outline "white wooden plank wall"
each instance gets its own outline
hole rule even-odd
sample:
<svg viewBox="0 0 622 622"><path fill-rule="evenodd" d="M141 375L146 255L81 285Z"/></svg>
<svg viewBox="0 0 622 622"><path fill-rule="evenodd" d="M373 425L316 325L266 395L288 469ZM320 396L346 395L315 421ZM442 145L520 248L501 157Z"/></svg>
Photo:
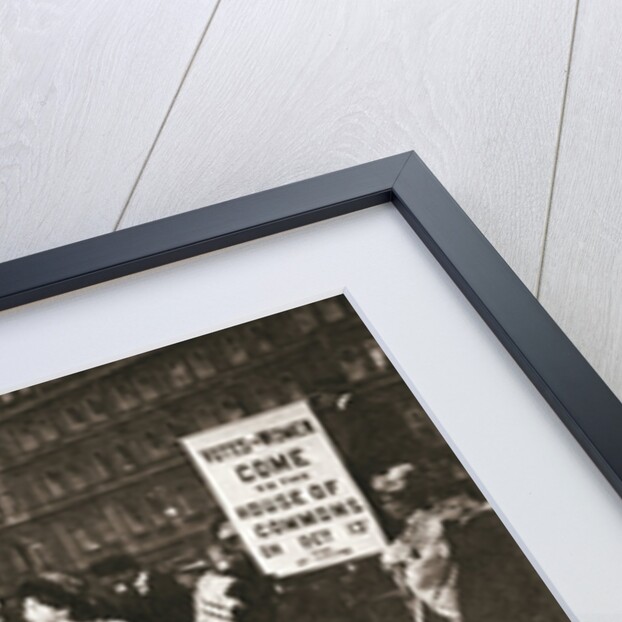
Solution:
<svg viewBox="0 0 622 622"><path fill-rule="evenodd" d="M491 239L531 288L536 280L557 135L574 10L573 0L522 2L431 0L422 3L409 0L350 0L310 2L306 0L223 0L123 219L122 227L414 148Z"/></svg>
<svg viewBox="0 0 622 622"><path fill-rule="evenodd" d="M0 0L0 261L113 230L117 220L201 37L216 0L111 0Z"/></svg>
<svg viewBox="0 0 622 622"><path fill-rule="evenodd" d="M578 0L339 0L256 0L182 0L178 2L31 2L12 0L0 4L0 261L14 257L410 149L420 155L615 390L622 397L622 211L618 205L621 80L619 39L622 5L614 0L578 5Z"/></svg>

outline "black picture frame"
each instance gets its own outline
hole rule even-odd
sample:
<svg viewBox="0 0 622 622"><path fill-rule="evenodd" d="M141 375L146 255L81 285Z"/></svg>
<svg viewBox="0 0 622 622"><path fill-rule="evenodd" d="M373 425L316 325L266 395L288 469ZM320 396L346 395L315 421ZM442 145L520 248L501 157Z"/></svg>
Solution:
<svg viewBox="0 0 622 622"><path fill-rule="evenodd" d="M618 493L622 497L622 404L424 163L412 151L89 239L0 264L0 311L237 244L391 201L409 226L416 233Z"/></svg>

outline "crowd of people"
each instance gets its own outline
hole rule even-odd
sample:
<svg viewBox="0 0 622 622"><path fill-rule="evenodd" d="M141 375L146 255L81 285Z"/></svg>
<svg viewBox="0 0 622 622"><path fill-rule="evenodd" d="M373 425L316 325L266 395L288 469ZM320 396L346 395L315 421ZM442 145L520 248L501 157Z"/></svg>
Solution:
<svg viewBox="0 0 622 622"><path fill-rule="evenodd" d="M565 619L486 502L477 495L462 490L449 495L428 494L417 498L412 487L418 485L417 469L412 463L400 463L371 478L370 487L386 521L394 526L390 542L380 559L380 566L402 595L406 620L425 622L436 620L451 622L497 622L501 619L514 622L550 622ZM90 579L59 573L44 573L23 583L17 593L18 607L1 613L0 622L273 622L292 619L317 622L369 621L364 612L357 616L344 608L342 597L333 597L339 582L330 580L306 593L302 588L286 594L278 583L262 575L245 553L229 522L218 523L204 558L186 567L176 576L144 568L129 555L118 555L94 564L85 575Z"/></svg>
<svg viewBox="0 0 622 622"><path fill-rule="evenodd" d="M97 622L106 620L122 622L154 622L158 620L178 620L182 622L194 621L192 594L171 576L143 569L131 556L119 555L108 559L90 569L88 580L80 576L57 572L43 573L22 583L17 592L17 602L12 611L8 606L3 613L3 622Z"/></svg>
<svg viewBox="0 0 622 622"><path fill-rule="evenodd" d="M79 576L60 572L45 572L22 583L11 605L5 606L0 611L0 622L244 622L268 622L273 620L271 605L276 586L258 571L244 552L228 522L219 522L214 530L215 541L205 552L203 558L180 569L175 575L144 567L134 558L125 554L115 555L94 564Z"/></svg>

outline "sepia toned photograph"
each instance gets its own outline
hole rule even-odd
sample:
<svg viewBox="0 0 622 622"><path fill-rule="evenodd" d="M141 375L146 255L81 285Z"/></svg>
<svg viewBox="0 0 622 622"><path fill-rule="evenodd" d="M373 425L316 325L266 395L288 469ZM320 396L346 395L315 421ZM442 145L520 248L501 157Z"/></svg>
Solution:
<svg viewBox="0 0 622 622"><path fill-rule="evenodd" d="M339 296L0 396L0 622L293 622L556 622L569 619L347 300Z"/></svg>

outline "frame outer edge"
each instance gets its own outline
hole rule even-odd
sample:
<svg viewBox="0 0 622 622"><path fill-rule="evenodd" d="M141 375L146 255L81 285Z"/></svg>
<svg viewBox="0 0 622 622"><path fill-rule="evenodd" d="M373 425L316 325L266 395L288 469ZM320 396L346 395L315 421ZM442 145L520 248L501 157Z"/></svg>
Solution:
<svg viewBox="0 0 622 622"><path fill-rule="evenodd" d="M397 178L393 188L395 206L542 395L617 492L622 497L622 404L513 271L417 155L413 152Z"/></svg>
<svg viewBox="0 0 622 622"><path fill-rule="evenodd" d="M0 311L198 255L355 211L391 200L391 189L396 178L412 152L407 152L279 187L67 245L0 264Z"/></svg>

